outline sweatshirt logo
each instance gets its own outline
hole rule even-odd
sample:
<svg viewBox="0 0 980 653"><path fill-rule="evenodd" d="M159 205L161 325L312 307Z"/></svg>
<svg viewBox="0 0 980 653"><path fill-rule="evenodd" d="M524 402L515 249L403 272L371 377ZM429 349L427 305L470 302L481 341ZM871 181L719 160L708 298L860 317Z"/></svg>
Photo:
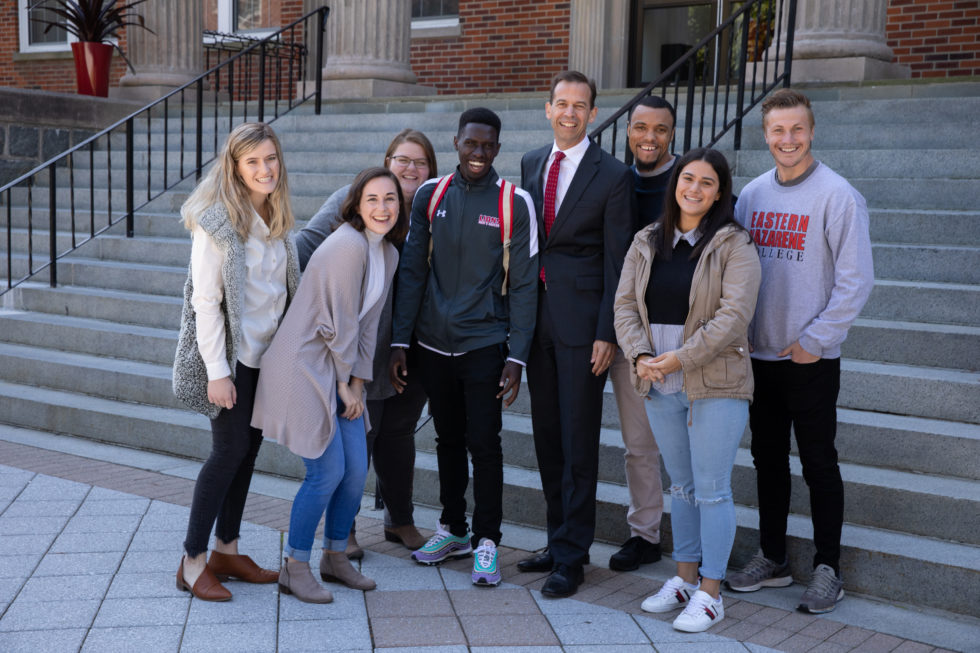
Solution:
<svg viewBox="0 0 980 653"><path fill-rule="evenodd" d="M481 214L478 219L478 224L491 227L498 228L500 227L499 217Z"/></svg>
<svg viewBox="0 0 980 653"><path fill-rule="evenodd" d="M439 209L435 212L437 217L442 217L442 218L446 217L447 211L444 209Z"/></svg>
<svg viewBox="0 0 980 653"><path fill-rule="evenodd" d="M784 212L762 211L752 211L749 229L759 249L761 258L784 259L802 261L805 250L805 243L810 215Z"/></svg>

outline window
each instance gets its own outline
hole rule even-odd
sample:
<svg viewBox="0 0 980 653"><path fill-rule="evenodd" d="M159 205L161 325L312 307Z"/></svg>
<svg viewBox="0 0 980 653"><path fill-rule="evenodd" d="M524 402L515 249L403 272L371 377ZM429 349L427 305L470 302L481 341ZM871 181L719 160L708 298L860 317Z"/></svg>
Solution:
<svg viewBox="0 0 980 653"><path fill-rule="evenodd" d="M411 16L412 38L456 37L460 35L459 10L459 0L411 0Z"/></svg>
<svg viewBox="0 0 980 653"><path fill-rule="evenodd" d="M459 10L459 0L412 0L412 17L413 21L421 19L435 19L458 18Z"/></svg>
<svg viewBox="0 0 980 653"><path fill-rule="evenodd" d="M20 52L28 52L63 51L69 48L68 44L76 39L60 28L52 28L45 33L46 25L31 19L48 20L59 20L58 16L44 6L44 2L34 7L36 0L18 0L18 9L20 44Z"/></svg>
<svg viewBox="0 0 980 653"><path fill-rule="evenodd" d="M273 0L217 0L217 10L216 14L217 22L216 31L224 33L247 33L251 36L261 37L270 34L281 27L280 12L281 3ZM205 29L216 29L206 24ZM206 10L205 17L209 16Z"/></svg>

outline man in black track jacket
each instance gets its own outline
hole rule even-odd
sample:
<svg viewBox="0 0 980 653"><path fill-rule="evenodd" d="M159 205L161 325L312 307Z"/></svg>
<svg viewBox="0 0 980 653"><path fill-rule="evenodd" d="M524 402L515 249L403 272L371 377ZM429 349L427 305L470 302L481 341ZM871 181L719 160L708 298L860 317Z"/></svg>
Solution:
<svg viewBox="0 0 980 653"><path fill-rule="evenodd" d="M400 259L398 292L394 303L391 376L397 390L408 373L420 374L436 429L442 513L436 535L412 556L417 562L434 565L448 558L466 556L475 548L473 583L494 586L501 581L495 553L501 537L503 471L500 435L502 399L509 406L516 398L533 337L537 307L537 225L530 195L499 178L491 165L499 150L500 119L489 109L475 108L462 113L454 143L460 160L450 182L432 179L418 189L412 208L410 232ZM473 461L474 501L472 536L468 536L464 493L468 483L467 450ZM407 370L404 353L414 331L419 348L419 370ZM509 250L503 246L507 226L511 227Z"/></svg>

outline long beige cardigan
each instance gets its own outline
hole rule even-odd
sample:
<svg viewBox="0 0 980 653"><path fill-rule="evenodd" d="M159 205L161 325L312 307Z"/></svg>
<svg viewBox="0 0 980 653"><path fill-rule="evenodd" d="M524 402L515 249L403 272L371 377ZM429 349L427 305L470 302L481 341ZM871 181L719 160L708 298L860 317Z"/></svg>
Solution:
<svg viewBox="0 0 980 653"><path fill-rule="evenodd" d="M321 456L333 438L336 424L338 381L348 382L351 376L370 381L379 318L397 265L398 252L390 242L383 241L385 284L381 297L363 317L359 318L368 281L369 245L366 236L345 222L319 246L310 259L289 309L262 360L251 425L262 430L264 437L277 441L301 457L314 459Z"/></svg>

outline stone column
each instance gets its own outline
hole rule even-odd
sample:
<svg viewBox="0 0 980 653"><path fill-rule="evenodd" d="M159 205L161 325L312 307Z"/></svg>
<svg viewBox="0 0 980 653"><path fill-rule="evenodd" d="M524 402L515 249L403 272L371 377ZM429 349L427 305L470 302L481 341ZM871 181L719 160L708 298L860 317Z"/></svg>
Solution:
<svg viewBox="0 0 980 653"><path fill-rule="evenodd" d="M145 24L154 34L134 26L127 27L127 55L133 67L120 79L120 87L111 94L123 98L151 101L188 82L204 72L204 60L202 43L203 11L199 0L155 0L137 5L133 10L144 17Z"/></svg>
<svg viewBox="0 0 980 653"><path fill-rule="evenodd" d="M794 82L820 81L824 82L855 81L910 78L910 71L906 66L892 63L893 53L886 41L887 0L797 0L797 9L794 40L792 78Z"/></svg>
<svg viewBox="0 0 980 653"><path fill-rule="evenodd" d="M430 94L436 94L436 89L419 85L410 65L411 13L410 3L403 0L333 0L327 23L326 39L327 57L322 73L324 96L329 97L354 98Z"/></svg>
<svg viewBox="0 0 980 653"><path fill-rule="evenodd" d="M629 0L572 0L570 10L569 69L580 71L595 80L599 89L625 88L628 58L629 26Z"/></svg>

